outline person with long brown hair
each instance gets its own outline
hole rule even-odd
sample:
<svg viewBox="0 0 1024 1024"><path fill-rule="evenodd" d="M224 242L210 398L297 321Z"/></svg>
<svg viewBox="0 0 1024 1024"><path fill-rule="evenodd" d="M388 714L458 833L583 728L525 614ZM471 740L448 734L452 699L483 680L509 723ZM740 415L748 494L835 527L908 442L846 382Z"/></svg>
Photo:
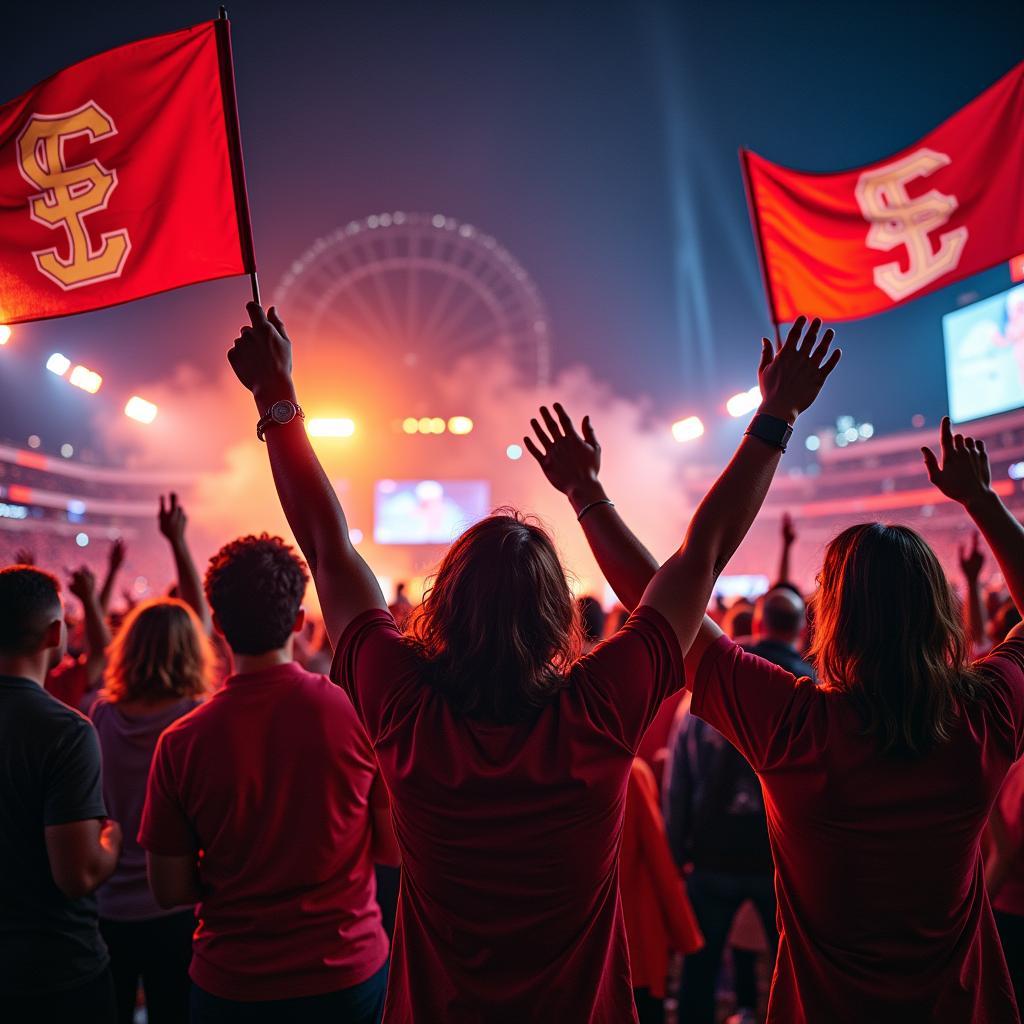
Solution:
<svg viewBox="0 0 1024 1024"><path fill-rule="evenodd" d="M213 679L213 652L198 615L180 599L162 598L138 604L127 616L109 648L104 689L91 711L104 758L103 794L108 807L124 824L124 842L117 869L98 893L101 930L110 952L119 1024L130 1024L134 1017L136 994L140 978L145 992L148 1020L154 1024L181 1024L188 1019L189 991L188 969L195 918L191 910L163 910L155 900L148 887L145 852L136 841L146 793L146 782L157 741L162 731L198 706Z"/></svg>
<svg viewBox="0 0 1024 1024"><path fill-rule="evenodd" d="M752 523L778 463L790 418L811 404L840 356L827 354L833 333L800 319L778 351L764 340L761 358L762 410L712 495L704 527L659 569L636 612L615 636L582 659L577 607L550 536L531 518L500 511L469 528L445 554L412 637L399 633L375 577L352 543L342 509L304 431L291 374L291 344L276 311L249 304L251 327L243 328L228 356L235 373L254 395L281 505L310 567L336 654L332 677L349 693L370 739L388 787L402 860L402 881L384 1019L390 1024L564 1021L617 1024L636 1020L619 889L618 866L627 779L641 738L664 698L682 685L682 652L689 647L701 619L689 620L689 583L698 570L706 574L707 590ZM598 497L576 510L585 523L605 505Z"/></svg>
<svg viewBox="0 0 1024 1024"><path fill-rule="evenodd" d="M826 552L816 597L813 660L821 686L741 650L705 614L710 577L697 571L679 589L696 636L684 659L693 712L725 735L759 773L767 812L782 933L767 1019L778 1024L871 1024L1015 1022L1019 1019L984 882L980 836L1009 766L1024 753L1024 627L1017 626L987 659L973 665L962 619L939 561L922 538L906 527L873 523L850 527L833 540ZM941 459L924 448L927 476L946 497L960 503L989 543L1016 603L1024 603L1024 530L993 490L984 443L953 432L947 417L941 427ZM643 602L658 576L657 564L608 503L582 521L588 541L619 598L629 608ZM582 438L563 413L563 422L539 457L547 478L577 505L608 500L598 480L600 449L586 419ZM688 536L701 537L716 517L734 517L728 506L714 502L714 487L695 513Z"/></svg>

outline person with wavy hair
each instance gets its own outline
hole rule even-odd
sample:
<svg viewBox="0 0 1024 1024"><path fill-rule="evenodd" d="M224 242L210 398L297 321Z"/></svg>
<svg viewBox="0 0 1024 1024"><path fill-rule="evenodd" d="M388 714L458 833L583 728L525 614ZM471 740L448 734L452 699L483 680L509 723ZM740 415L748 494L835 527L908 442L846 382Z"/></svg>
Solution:
<svg viewBox="0 0 1024 1024"><path fill-rule="evenodd" d="M765 340L761 358L762 412L714 491L704 527L659 569L636 612L616 635L582 659L577 605L552 540L533 520L501 511L469 528L445 554L413 635L403 637L389 613L377 580L352 543L342 508L301 425L291 373L291 344L276 311L249 304L251 327L243 328L228 356L235 373L254 395L280 501L312 573L336 655L331 677L349 693L369 737L388 788L402 861L402 878L384 1019L388 1024L562 1021L617 1024L636 1020L619 884L619 862L627 782L637 747L663 700L682 685L682 656L697 630L680 595L698 567L707 574L707 589L750 527L779 459L785 416L810 406L839 357L826 355L833 335L801 319L778 352ZM606 501L596 497L575 509L585 525Z"/></svg>
<svg viewBox="0 0 1024 1024"><path fill-rule="evenodd" d="M140 979L145 993L148 1019L153 1024L180 1024L188 1019L189 988L188 969L195 918L192 910L164 910L155 900L148 886L145 853L137 841L148 776L158 738L164 730L197 707L212 683L213 651L199 618L189 605L175 598L161 598L141 603L130 611L108 650L104 689L90 712L99 737L104 761L103 792L107 804L124 824L124 844L115 873L97 892L101 930L110 952L119 1024L130 1024L134 1017L137 990Z"/></svg>
<svg viewBox="0 0 1024 1024"><path fill-rule="evenodd" d="M985 886L981 841L986 820L1011 765L1024 753L1024 627L1017 625L988 658L971 665L969 640L949 583L928 543L908 527L866 523L846 529L828 545L814 601L815 629L811 658L822 685L742 650L705 613L710 588L701 568L680 583L679 599L695 635L684 660L693 713L727 737L757 772L764 797L775 872L780 941L767 1018L774 1024L903 1024L910 1022L1001 1024L1020 1020ZM1024 530L994 491L984 443L954 432L947 417L940 428L940 457L923 448L927 477L947 498L960 503L989 543L1016 604L1024 603ZM660 573L656 562L608 503L582 521L587 539L610 583L627 608L644 603ZM598 480L600 450L587 420L581 437L563 412L561 428L538 455L547 478L574 503L608 500ZM704 535L713 512L731 519L730 508L712 503L714 488L697 509L689 536Z"/></svg>

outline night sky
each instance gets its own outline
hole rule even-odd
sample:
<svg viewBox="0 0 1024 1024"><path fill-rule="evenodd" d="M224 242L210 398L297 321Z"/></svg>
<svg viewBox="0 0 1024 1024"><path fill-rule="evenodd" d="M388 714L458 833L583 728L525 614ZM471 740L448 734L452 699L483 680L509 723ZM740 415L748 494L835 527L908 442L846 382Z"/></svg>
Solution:
<svg viewBox="0 0 1024 1024"><path fill-rule="evenodd" d="M916 140L1024 58L1024 21L1019 3L786 4L421 3L338 4L238 2L230 6L242 127L260 273L268 294L286 266L320 234L371 213L399 209L444 213L490 232L524 264L546 300L552 323L555 369L583 362L629 397L648 395L666 421L691 412L710 414L728 395L753 384L759 335L769 330L735 151L743 144L779 163L809 170L835 170L880 159ZM183 363L218 373L249 293L244 278L197 286L104 312L15 329L15 339L2 354L0 435L21 442L34 431L52 452L65 440L88 445L93 402L43 371L45 356L57 349L105 374L111 392L141 392ZM1010 284L1005 265L877 318L839 326L845 355L842 385L825 394L819 420L848 412L885 430L904 429L915 411L934 422L946 406L940 318L967 293L992 294ZM6 9L4 58L0 65L0 101L13 97L61 67L114 45L213 18L215 5L181 2L18 5Z"/></svg>

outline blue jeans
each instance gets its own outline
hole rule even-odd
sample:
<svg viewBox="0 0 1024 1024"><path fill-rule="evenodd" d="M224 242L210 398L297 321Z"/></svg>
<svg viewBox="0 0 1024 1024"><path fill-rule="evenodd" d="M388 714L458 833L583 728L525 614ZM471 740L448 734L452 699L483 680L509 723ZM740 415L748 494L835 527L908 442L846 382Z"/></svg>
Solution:
<svg viewBox="0 0 1024 1024"><path fill-rule="evenodd" d="M322 995L288 999L245 1002L225 999L212 995L193 984L191 994L191 1024L282 1024L294 1021L303 1024L378 1024L382 1018L389 964L385 962L378 972L360 984Z"/></svg>
<svg viewBox="0 0 1024 1024"><path fill-rule="evenodd" d="M722 955L734 918L744 902L751 900L756 908L768 939L769 953L773 965L778 943L775 915L776 901L773 876L769 873L736 874L703 870L696 870L686 878L688 894L706 943L698 953L685 957L680 995L679 1018L687 1024L715 1024L716 987Z"/></svg>

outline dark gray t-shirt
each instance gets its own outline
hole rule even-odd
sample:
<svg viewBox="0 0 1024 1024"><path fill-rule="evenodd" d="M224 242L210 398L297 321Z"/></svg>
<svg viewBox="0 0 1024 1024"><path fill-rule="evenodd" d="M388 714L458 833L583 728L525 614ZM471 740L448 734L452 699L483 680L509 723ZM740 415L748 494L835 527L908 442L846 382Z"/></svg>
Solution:
<svg viewBox="0 0 1024 1024"><path fill-rule="evenodd" d="M102 796L100 751L96 733L87 718L61 703L30 680L0 675L0 994L30 994L67 989L89 982L107 966L108 954L99 934L95 896L70 901L53 882L45 841L44 827L107 816Z"/></svg>

